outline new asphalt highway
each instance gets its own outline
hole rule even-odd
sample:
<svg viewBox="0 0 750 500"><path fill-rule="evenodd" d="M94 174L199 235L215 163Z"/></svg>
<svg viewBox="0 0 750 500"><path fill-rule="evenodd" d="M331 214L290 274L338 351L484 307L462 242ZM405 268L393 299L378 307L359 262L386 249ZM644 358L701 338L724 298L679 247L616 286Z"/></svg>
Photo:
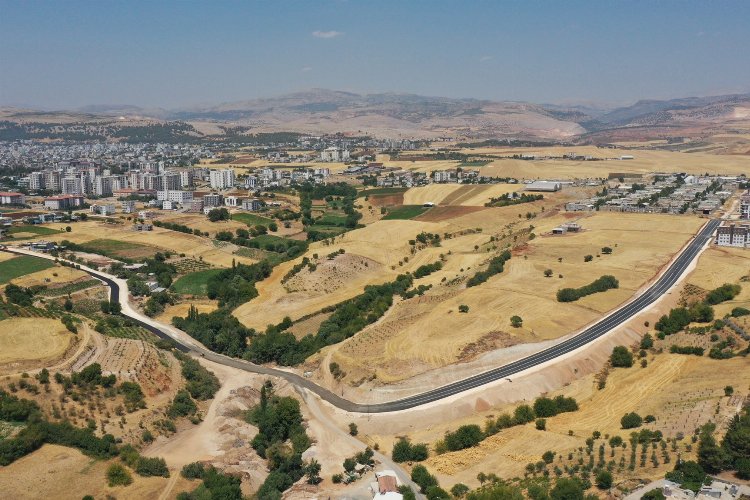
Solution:
<svg viewBox="0 0 750 500"><path fill-rule="evenodd" d="M254 364L243 360L218 354L196 345L185 342L164 328L155 326L153 321L138 314L129 312L123 306L123 314L159 337L173 341L181 351L194 353L217 363L254 373L283 378L293 384L311 391L338 408L351 412L366 413L384 413L409 409L450 397L495 381L508 378L530 368L552 361L594 341L635 316L656 301L672 287L692 262L696 259L719 225L721 220L710 220L673 261L653 284L629 302L579 333L553 346L513 362L423 393L384 403L362 404L347 400L295 373ZM122 303L128 299L120 296L120 286L110 277L94 270L82 269L110 286L110 300ZM5 250L10 252L21 253L10 249Z"/></svg>

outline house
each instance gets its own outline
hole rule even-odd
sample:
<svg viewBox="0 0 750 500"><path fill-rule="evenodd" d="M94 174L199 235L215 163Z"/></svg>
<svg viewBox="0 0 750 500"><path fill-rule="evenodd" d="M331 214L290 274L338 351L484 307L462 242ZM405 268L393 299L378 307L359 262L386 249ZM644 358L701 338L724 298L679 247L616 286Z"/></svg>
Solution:
<svg viewBox="0 0 750 500"><path fill-rule="evenodd" d="M25 195L21 193L13 192L0 192L0 205L25 205Z"/></svg>
<svg viewBox="0 0 750 500"><path fill-rule="evenodd" d="M29 243L29 249L35 251L48 252L56 249L58 247L55 243L44 241L37 241L35 242Z"/></svg>
<svg viewBox="0 0 750 500"><path fill-rule="evenodd" d="M142 211L138 212L138 218L143 219L152 219L156 217L155 213L151 211Z"/></svg>
<svg viewBox="0 0 750 500"><path fill-rule="evenodd" d="M135 201L123 201L122 200L121 205L122 212L127 214L132 213L135 211Z"/></svg>
<svg viewBox="0 0 750 500"><path fill-rule="evenodd" d="M555 181L533 181L525 186L524 191L545 192L554 192L559 191L562 187L562 183Z"/></svg>
<svg viewBox="0 0 750 500"><path fill-rule="evenodd" d="M134 224L133 229L136 231L151 231L153 230L153 226L151 224L147 224L143 223L145 224Z"/></svg>
<svg viewBox="0 0 750 500"><path fill-rule="evenodd" d="M203 204L204 208L210 208L219 207L223 205L223 199L224 199L223 195L216 193L211 193L203 196L202 201L203 199Z"/></svg>
<svg viewBox="0 0 750 500"><path fill-rule="evenodd" d="M398 492L399 482L396 473L392 470L384 470L375 473L376 481L371 483L370 487L374 494L373 500L403 500L403 495Z"/></svg>

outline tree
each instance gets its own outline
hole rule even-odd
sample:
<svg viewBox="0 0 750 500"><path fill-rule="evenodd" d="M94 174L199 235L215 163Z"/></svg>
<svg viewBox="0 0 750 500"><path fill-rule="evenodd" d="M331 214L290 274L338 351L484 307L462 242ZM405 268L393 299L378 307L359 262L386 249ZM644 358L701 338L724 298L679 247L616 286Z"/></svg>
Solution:
<svg viewBox="0 0 750 500"><path fill-rule="evenodd" d="M555 485L550 492L550 498L553 500L583 500L584 496L584 492L583 487L578 480L571 478L558 478Z"/></svg>
<svg viewBox="0 0 750 500"><path fill-rule="evenodd" d="M450 493L456 498L462 498L470 491L469 487L462 483L457 483L451 488Z"/></svg>
<svg viewBox="0 0 750 500"><path fill-rule="evenodd" d="M349 424L349 432L351 436L357 436L358 434L358 429L357 424L352 422L352 423Z"/></svg>
<svg viewBox="0 0 750 500"><path fill-rule="evenodd" d="M554 461L555 453L556 452L551 451L547 450L549 451L544 452L542 456L542 458L545 464L550 464Z"/></svg>
<svg viewBox="0 0 750 500"><path fill-rule="evenodd" d="M109 466L106 473L107 477L108 484L110 487L119 486L126 486L132 483L132 476L121 464L114 463Z"/></svg>
<svg viewBox="0 0 750 500"><path fill-rule="evenodd" d="M544 272L544 276L547 277L551 277L553 273L552 269L546 269Z"/></svg>
<svg viewBox="0 0 750 500"><path fill-rule="evenodd" d="M726 385L724 389L725 396L730 396L732 395L734 391L733 386L729 385Z"/></svg>
<svg viewBox="0 0 750 500"><path fill-rule="evenodd" d="M666 498L663 493L662 490L657 488L658 489L654 489L647 492L642 496L641 495L641 500L666 500Z"/></svg>
<svg viewBox="0 0 750 500"><path fill-rule="evenodd" d="M510 319L511 326L515 328L519 328L522 327L523 323L523 319L519 316L517 315L513 315Z"/></svg>
<svg viewBox="0 0 750 500"><path fill-rule="evenodd" d="M458 311L461 313L468 313L469 311L469 306L464 304L458 306Z"/></svg>
<svg viewBox="0 0 750 500"><path fill-rule="evenodd" d="M66 226L65 229L66 232L70 233L72 230L71 226Z"/></svg>
<svg viewBox="0 0 750 500"><path fill-rule="evenodd" d="M429 473L429 472L423 465L419 464L412 469L411 478L416 484L420 486L420 491L425 494L429 488L433 486L437 486L438 482L436 478Z"/></svg>
<svg viewBox="0 0 750 500"><path fill-rule="evenodd" d="M542 430L542 431L546 430L546 419L542 418L540 418L536 420L535 425L537 430Z"/></svg>
<svg viewBox="0 0 750 500"><path fill-rule="evenodd" d="M612 474L606 470L601 470L596 476L596 485L599 489L603 490L607 490L612 487L613 479Z"/></svg>
<svg viewBox="0 0 750 500"><path fill-rule="evenodd" d="M303 470L306 477L307 475L307 483L314 485L319 484L322 480L320 476L321 465L319 463L314 457L311 460L303 465Z"/></svg>
<svg viewBox="0 0 750 500"><path fill-rule="evenodd" d="M215 208L210 210L208 214L208 218L211 222L215 222L225 220L230 220L230 214L226 208Z"/></svg>
<svg viewBox="0 0 750 500"><path fill-rule="evenodd" d="M641 340L640 345L640 349L646 350L652 348L654 343L653 338L649 333L646 333Z"/></svg>
<svg viewBox="0 0 750 500"><path fill-rule="evenodd" d="M613 250L612 249L611 247L606 246L601 248L601 253L605 255L607 255L611 254Z"/></svg>
<svg viewBox="0 0 750 500"><path fill-rule="evenodd" d="M610 359L611 363L613 367L623 367L627 368L632 367L634 359L632 353L624 346L616 346L613 350Z"/></svg>
<svg viewBox="0 0 750 500"><path fill-rule="evenodd" d="M621 427L624 429L629 429L636 428L641 426L643 421L641 416L634 412L632 412L624 415L621 419Z"/></svg>
<svg viewBox="0 0 750 500"><path fill-rule="evenodd" d="M71 299L67 297L64 303L64 309L69 312L73 310L73 303Z"/></svg>
<svg viewBox="0 0 750 500"><path fill-rule="evenodd" d="M593 256L589 254L584 256L584 262L589 262L593 260Z"/></svg>

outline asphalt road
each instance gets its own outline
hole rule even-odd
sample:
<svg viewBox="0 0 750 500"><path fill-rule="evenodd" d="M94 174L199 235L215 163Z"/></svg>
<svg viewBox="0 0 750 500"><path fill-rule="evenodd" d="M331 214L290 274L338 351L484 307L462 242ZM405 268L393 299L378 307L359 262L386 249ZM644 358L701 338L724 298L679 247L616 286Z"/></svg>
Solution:
<svg viewBox="0 0 750 500"><path fill-rule="evenodd" d="M250 372L283 378L316 394L333 405L346 411L362 413L383 413L404 410L450 397L495 381L508 378L518 373L569 353L593 341L627 321L657 300L674 285L680 276L700 253L706 242L710 239L720 223L719 219L709 221L661 276L651 286L629 303L572 337L549 348L513 362L474 376L420 394L380 404L361 404L347 400L295 373L254 364L240 359L228 357L208 350L186 345L162 330L144 322L137 317L128 315L132 320L161 338L175 342L180 350L194 353L212 361ZM110 286L110 300L121 302L119 285L106 276L94 271L86 271Z"/></svg>

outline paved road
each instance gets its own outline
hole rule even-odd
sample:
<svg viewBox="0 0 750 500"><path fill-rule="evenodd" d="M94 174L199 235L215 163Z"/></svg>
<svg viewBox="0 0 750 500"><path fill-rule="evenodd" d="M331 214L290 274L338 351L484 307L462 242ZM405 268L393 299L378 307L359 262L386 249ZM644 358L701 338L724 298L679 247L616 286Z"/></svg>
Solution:
<svg viewBox="0 0 750 500"><path fill-rule="evenodd" d="M597 339L627 321L657 300L672 287L687 268L698 256L719 225L721 220L710 220L668 268L650 287L632 301L576 335L547 349L494 369L426 392L394 401L375 404L361 404L344 399L330 391L299 375L285 371L254 364L240 359L224 356L194 345L189 345L169 334L166 329L161 329L141 319L137 313L122 313L159 337L176 342L180 350L197 354L215 362L250 372L283 378L294 384L309 390L335 406L347 411L362 413L383 413L404 410L440 400L486 384L512 376L520 372L547 362L569 353ZM105 282L110 288L111 301L127 301L127 296L120 298L120 286L107 275L93 270L85 270L93 276Z"/></svg>

